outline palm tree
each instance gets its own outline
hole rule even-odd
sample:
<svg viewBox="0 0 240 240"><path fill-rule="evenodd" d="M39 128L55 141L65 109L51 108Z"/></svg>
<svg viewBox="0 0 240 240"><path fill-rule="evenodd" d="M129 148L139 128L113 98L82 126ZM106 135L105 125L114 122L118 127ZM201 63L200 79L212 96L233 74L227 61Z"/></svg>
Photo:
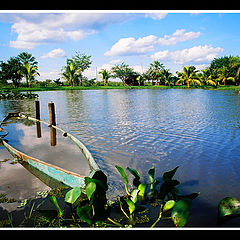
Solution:
<svg viewBox="0 0 240 240"><path fill-rule="evenodd" d="M72 62L74 61L69 61L67 65L65 66L64 67L64 72L62 74L63 78L70 82L70 86L73 87L75 79L76 81L79 75L80 72L81 74L81 69L76 67L76 65Z"/></svg>
<svg viewBox="0 0 240 240"><path fill-rule="evenodd" d="M32 54L25 52L23 52L21 53L16 57L20 60L19 61L24 65L26 63L30 64L32 66L37 66L38 62L36 60L34 56L32 56Z"/></svg>
<svg viewBox="0 0 240 240"><path fill-rule="evenodd" d="M161 70L165 69L164 68L164 65L158 61L153 61L150 65L150 66L147 72L148 72L148 74L152 79L152 86L153 84L153 80L156 80L156 84L159 85L159 80L161 76Z"/></svg>
<svg viewBox="0 0 240 240"><path fill-rule="evenodd" d="M227 67L223 66L217 70L218 79L216 80L218 80L224 85L226 85L226 81L230 81L235 82L235 78L231 77L228 77L228 71Z"/></svg>
<svg viewBox="0 0 240 240"><path fill-rule="evenodd" d="M38 70L37 66L31 65L30 66L28 62L26 62L21 66L23 67L19 70L19 74L20 73L25 77L28 87L31 88L31 83L35 76L38 75L40 76L39 72L36 71Z"/></svg>
<svg viewBox="0 0 240 240"><path fill-rule="evenodd" d="M64 72L62 74L63 78L70 82L70 86L72 87L73 86L74 74L74 67L73 63L71 63L65 66L64 67Z"/></svg>
<svg viewBox="0 0 240 240"><path fill-rule="evenodd" d="M165 85L169 85L169 87L173 78L172 72L171 74L169 71L169 69L163 69L161 72L161 76L163 80Z"/></svg>
<svg viewBox="0 0 240 240"><path fill-rule="evenodd" d="M196 73L199 72L197 71L195 66L185 66L184 68L183 66L183 71L181 72L176 72L179 78L180 79L176 82L177 84L181 82L187 84L188 88L190 87L190 84L197 84L201 86L201 80L200 82L199 78Z"/></svg>
<svg viewBox="0 0 240 240"><path fill-rule="evenodd" d="M104 86L108 85L107 84L108 80L111 76L110 72L109 72L105 69L101 69L101 71L99 73L101 74L101 78L102 78L104 82Z"/></svg>
<svg viewBox="0 0 240 240"><path fill-rule="evenodd" d="M202 72L200 76L200 77L204 83L206 83L208 85L212 85L216 87L217 86L217 82L212 79L212 76L209 68L205 68L207 69L203 69L201 70Z"/></svg>

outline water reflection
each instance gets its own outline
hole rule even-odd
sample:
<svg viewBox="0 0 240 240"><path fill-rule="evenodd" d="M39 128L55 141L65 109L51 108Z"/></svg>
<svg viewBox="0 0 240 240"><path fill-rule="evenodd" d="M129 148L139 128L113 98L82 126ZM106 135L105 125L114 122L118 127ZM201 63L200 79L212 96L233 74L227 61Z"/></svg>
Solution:
<svg viewBox="0 0 240 240"><path fill-rule="evenodd" d="M41 138L42 137L41 130L41 123L40 122L36 122L37 136L37 138Z"/></svg>
<svg viewBox="0 0 240 240"><path fill-rule="evenodd" d="M17 119L9 121L9 124L4 124L3 126L9 133L5 139L15 148L27 154L43 161L60 167L67 170L88 176L90 172L89 166L85 158L79 148L68 139L60 134L57 139L56 129L40 124L35 124L35 122L25 119L15 120ZM62 185L60 183L51 179L46 175L38 171L27 164L19 164L12 166L7 162L0 164L0 180L1 181L0 192L7 194L8 197L12 197L18 199L22 199L35 196L37 191L41 191ZM11 159L13 157L8 153L7 155L3 152L8 152L2 146L1 148L1 157L6 156ZM10 211L16 208L17 204L9 206L6 203L4 207ZM9 183L7 186L4 182ZM1 173L4 170L4 174Z"/></svg>

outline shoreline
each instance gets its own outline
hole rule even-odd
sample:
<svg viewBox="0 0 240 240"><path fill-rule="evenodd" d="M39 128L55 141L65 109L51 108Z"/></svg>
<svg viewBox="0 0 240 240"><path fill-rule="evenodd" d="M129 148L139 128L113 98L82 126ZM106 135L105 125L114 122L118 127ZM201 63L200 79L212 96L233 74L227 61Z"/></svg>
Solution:
<svg viewBox="0 0 240 240"><path fill-rule="evenodd" d="M185 86L169 86L161 85L157 86L148 85L146 86L92 86L88 87L84 86L76 86L72 87L68 86L46 87L35 87L31 88L25 87L14 88L10 87L6 87L0 88L0 91L12 91L16 92L37 91L58 91L62 90L66 91L71 90L94 90L115 89L194 89L215 90L231 90L240 91L240 86L226 85L228 86L218 86L217 88L210 86L190 86L190 88L184 85Z"/></svg>

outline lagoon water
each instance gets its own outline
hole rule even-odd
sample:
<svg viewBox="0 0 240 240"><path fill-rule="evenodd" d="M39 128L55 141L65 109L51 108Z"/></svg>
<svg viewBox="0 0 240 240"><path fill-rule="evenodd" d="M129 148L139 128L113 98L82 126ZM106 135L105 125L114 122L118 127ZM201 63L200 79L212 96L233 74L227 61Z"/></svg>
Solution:
<svg viewBox="0 0 240 240"><path fill-rule="evenodd" d="M36 92L39 96L42 119L48 121L48 102L53 101L55 104L58 127L70 132L84 143L90 151L100 167L108 177L109 186L108 197L113 199L124 192L124 184L114 165L119 165L125 168L129 166L138 170L143 180L148 181L148 170L154 165L156 169L156 176L160 178L163 172L179 166L175 178L180 181L179 190L186 195L193 192L200 192L199 197L193 201L191 214L187 226L206 227L216 226L217 206L222 197L230 196L240 198L240 93L235 91L220 91L196 89L155 89L121 90L88 90ZM41 190L47 189L47 186L42 183L19 164L13 165L5 162L0 164L0 193L7 193L7 197L26 198ZM0 101L0 119L4 117L7 112L18 111L34 116L34 100L19 101ZM4 148L0 146L0 160L11 157ZM240 226L240 219L232 220L224 226ZM29 135L28 130L21 130L22 137L18 139L18 145L23 137L27 139Z"/></svg>

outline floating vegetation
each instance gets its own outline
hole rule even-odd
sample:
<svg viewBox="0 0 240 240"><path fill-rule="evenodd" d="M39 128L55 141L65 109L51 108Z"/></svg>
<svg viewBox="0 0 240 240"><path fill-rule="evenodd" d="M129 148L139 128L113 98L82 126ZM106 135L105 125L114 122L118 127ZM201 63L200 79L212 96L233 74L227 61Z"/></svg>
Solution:
<svg viewBox="0 0 240 240"><path fill-rule="evenodd" d="M36 193L36 195L41 197L42 198L46 198L48 195L48 191L46 190L42 191L40 191Z"/></svg>
<svg viewBox="0 0 240 240"><path fill-rule="evenodd" d="M52 190L48 193L51 197L52 196L60 198L63 198L65 196L64 191L64 190L67 191L65 190L70 188L66 186L59 186L59 187L51 189Z"/></svg>
<svg viewBox="0 0 240 240"><path fill-rule="evenodd" d="M0 92L0 100L17 100L30 99L34 99L38 97L38 94L30 93L29 92L25 93L9 91L4 91Z"/></svg>
<svg viewBox="0 0 240 240"><path fill-rule="evenodd" d="M94 178L85 177L86 186L85 191L80 187L76 187L72 189L63 186L47 191L37 192L37 195L44 199L38 199L31 200L25 199L20 202L18 208L24 207L24 213L25 217L21 225L27 227L99 227L114 227L127 228L137 226L154 227L158 225L161 220L167 220L177 227L183 227L187 222L192 202L200 193L194 193L187 195L181 195L177 186L181 183L173 178L178 167L167 172L163 173L161 181L155 178L155 168L153 167L148 171L149 181L143 183L140 175L137 170L130 168L126 169L134 176L133 183L134 187L132 190L129 186L129 179L125 171L121 166L115 166L122 177L126 193L124 196L118 197L116 201L107 201L106 196L106 192L108 188L107 182ZM7 201L6 194L0 194L1 201ZM156 220L156 214L152 214L153 210L160 213ZM2 224L9 224L9 222L3 222Z"/></svg>
<svg viewBox="0 0 240 240"><path fill-rule="evenodd" d="M18 208L22 208L22 207L26 206L28 199L23 199L25 200L20 201L20 204L16 207Z"/></svg>
<svg viewBox="0 0 240 240"><path fill-rule="evenodd" d="M1 192L0 197L0 203L12 203L18 201L14 198L10 198L10 199L6 197L6 194L2 194Z"/></svg>

